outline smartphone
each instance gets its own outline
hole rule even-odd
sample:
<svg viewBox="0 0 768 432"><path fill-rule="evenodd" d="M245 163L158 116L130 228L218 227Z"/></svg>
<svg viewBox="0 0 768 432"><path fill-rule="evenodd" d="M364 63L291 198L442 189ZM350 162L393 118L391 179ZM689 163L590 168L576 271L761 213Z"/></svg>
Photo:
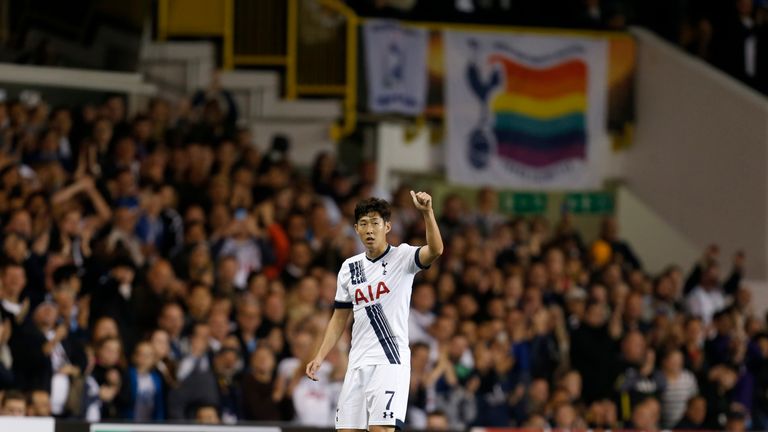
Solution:
<svg viewBox="0 0 768 432"><path fill-rule="evenodd" d="M235 211L234 216L236 220L241 221L246 219L248 213L246 209L242 208L239 208Z"/></svg>

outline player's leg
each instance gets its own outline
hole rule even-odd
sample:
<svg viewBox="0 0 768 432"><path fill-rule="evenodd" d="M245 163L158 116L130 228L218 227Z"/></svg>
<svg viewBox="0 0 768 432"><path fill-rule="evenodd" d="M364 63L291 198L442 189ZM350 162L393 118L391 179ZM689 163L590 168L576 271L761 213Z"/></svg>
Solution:
<svg viewBox="0 0 768 432"><path fill-rule="evenodd" d="M376 366L366 389L366 399L368 403L368 422L369 430L383 432L387 430L391 432L395 429L402 430L405 422L410 380L410 369L409 365L386 364Z"/></svg>
<svg viewBox="0 0 768 432"><path fill-rule="evenodd" d="M364 397L362 397L364 390L364 383L362 379L362 372L360 368L347 370L339 397L336 413L335 424L335 428L340 431L358 431L367 429L367 411Z"/></svg>

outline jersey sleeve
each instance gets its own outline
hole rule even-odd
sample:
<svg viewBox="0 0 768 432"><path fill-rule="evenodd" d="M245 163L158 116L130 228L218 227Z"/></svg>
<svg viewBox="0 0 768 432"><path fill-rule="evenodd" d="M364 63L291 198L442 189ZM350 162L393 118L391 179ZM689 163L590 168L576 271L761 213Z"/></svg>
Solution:
<svg viewBox="0 0 768 432"><path fill-rule="evenodd" d="M419 253L420 249L425 246L415 246L404 244L400 246L405 249L402 255L402 259L407 268L409 273L415 274L422 270L428 269L431 266L422 264L419 259Z"/></svg>
<svg viewBox="0 0 768 432"><path fill-rule="evenodd" d="M337 287L334 304L334 308L340 309L347 308L352 308L353 304L353 300L349 291L350 275L345 262L337 275Z"/></svg>

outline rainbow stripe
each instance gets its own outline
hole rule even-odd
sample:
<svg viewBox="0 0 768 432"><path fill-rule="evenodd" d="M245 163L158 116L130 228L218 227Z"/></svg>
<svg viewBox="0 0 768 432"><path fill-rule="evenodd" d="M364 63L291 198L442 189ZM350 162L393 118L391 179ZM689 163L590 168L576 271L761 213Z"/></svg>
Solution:
<svg viewBox="0 0 768 432"><path fill-rule="evenodd" d="M535 68L523 65L505 56L495 55L488 60L493 64L499 64L503 67L505 78L505 88L490 101L490 109L494 116L493 130L497 140L498 152L500 156L528 166L541 167L567 160L586 158L587 66L583 60L571 60L546 68Z"/></svg>

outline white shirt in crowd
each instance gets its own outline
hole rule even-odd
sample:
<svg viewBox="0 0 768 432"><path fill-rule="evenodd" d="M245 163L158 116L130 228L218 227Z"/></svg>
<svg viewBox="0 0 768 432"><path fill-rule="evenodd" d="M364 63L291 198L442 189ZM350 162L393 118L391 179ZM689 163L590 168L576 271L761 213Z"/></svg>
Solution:
<svg viewBox="0 0 768 432"><path fill-rule="evenodd" d="M705 325L710 324L715 313L725 308L726 304L726 300L722 290L718 288L710 289L706 289L701 286L698 286L691 291L686 300L686 309L691 315L700 317Z"/></svg>
<svg viewBox="0 0 768 432"><path fill-rule="evenodd" d="M331 380L332 365L324 361L317 373L318 381L307 380L303 375L296 385L293 390L292 397L295 413L295 421L302 426L323 427L333 427L335 423L335 412L338 388ZM303 367L301 361L293 356L282 360L279 364L277 370L277 377L288 385L295 375L297 368Z"/></svg>

